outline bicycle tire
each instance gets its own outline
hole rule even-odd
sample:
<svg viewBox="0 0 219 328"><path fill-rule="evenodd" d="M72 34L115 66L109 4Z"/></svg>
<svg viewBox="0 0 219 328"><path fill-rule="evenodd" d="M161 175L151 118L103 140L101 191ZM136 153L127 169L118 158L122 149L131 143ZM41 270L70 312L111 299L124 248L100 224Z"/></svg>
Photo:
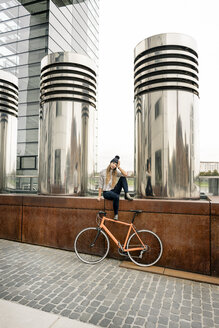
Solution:
<svg viewBox="0 0 219 328"><path fill-rule="evenodd" d="M163 249L162 243L160 239L157 234L149 230L141 230L137 231L137 233L145 245L145 251L143 252L142 257L140 257L141 251L133 251L127 252L129 257L132 262L140 266L151 266L158 262L162 255ZM133 233L130 237L127 243L127 248L130 248L139 247L142 245L139 240L135 233Z"/></svg>
<svg viewBox="0 0 219 328"><path fill-rule="evenodd" d="M107 255L109 251L109 247L110 245L108 236L106 235L104 231L100 230L99 231L100 232L93 246L92 245L98 232L99 228L95 227L89 227L84 229L79 232L75 239L74 245L74 249L77 256L82 262L89 264L96 264L104 260Z"/></svg>

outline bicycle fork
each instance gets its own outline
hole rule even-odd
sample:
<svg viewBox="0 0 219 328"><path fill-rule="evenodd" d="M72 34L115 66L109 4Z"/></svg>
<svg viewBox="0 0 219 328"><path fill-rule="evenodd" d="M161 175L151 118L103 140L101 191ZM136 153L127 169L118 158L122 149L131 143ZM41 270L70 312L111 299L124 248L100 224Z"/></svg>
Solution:
<svg viewBox="0 0 219 328"><path fill-rule="evenodd" d="M97 234L94 239L93 244L92 242L90 246L93 247L95 245L96 241L100 234L101 229L99 228L97 228Z"/></svg>

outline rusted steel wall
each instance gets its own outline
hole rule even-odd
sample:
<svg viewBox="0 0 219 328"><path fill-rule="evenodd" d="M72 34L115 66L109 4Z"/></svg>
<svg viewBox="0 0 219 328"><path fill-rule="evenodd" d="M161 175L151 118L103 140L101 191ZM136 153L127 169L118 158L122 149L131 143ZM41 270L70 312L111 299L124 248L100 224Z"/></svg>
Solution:
<svg viewBox="0 0 219 328"><path fill-rule="evenodd" d="M135 226L139 229L146 228L152 230L158 234L163 242L164 250L163 255L158 265L170 268L217 276L219 275L218 260L219 203L212 204L207 201L203 201L149 200L139 200L141 199L130 202L121 199L120 204L119 218L126 222L130 222L133 214L128 210L133 209L140 209L144 212L135 218ZM110 218L113 217L112 202L102 200L99 202L93 198L64 197L15 195L0 195L0 238L20 241L28 243L53 247L69 250L73 250L74 239L78 232L85 227L96 225L96 214L98 210L106 210ZM107 223L117 238L122 244L126 232L122 226L115 222ZM124 259L118 254L118 250L111 240L110 256L119 259Z"/></svg>
<svg viewBox="0 0 219 328"><path fill-rule="evenodd" d="M23 198L22 196L6 195L1 195L0 193L0 238L8 239L16 241L21 241L22 217L22 206Z"/></svg>
<svg viewBox="0 0 219 328"><path fill-rule="evenodd" d="M211 232L210 230L211 235L210 240L211 238L211 274L214 276L219 276L219 203L213 202L211 204ZM218 196L218 200L219 202L219 198Z"/></svg>

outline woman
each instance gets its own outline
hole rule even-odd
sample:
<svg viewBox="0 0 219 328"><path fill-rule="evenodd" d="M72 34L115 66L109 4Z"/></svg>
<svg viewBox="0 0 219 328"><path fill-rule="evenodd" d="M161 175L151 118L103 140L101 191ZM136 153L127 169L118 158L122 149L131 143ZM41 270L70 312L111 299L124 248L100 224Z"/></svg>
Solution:
<svg viewBox="0 0 219 328"><path fill-rule="evenodd" d="M119 156L117 155L111 161L108 167L107 168L100 172L99 183L99 188L98 201L100 201L102 192L103 190L103 196L104 198L109 200L113 200L114 218L114 220L118 220L119 198L122 188L124 189L125 195L125 199L132 201L134 199L129 195L128 190L128 184L126 179L127 173L120 166ZM118 175L120 177L117 183L116 183ZM118 169L120 172L116 171Z"/></svg>

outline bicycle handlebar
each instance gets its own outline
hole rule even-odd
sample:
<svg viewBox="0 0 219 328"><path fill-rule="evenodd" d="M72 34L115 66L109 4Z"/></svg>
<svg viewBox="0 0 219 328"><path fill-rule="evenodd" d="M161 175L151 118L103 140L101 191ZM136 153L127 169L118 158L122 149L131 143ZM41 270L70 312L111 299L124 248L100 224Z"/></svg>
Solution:
<svg viewBox="0 0 219 328"><path fill-rule="evenodd" d="M144 211L140 210L130 210L130 212L135 212L137 214L138 213L142 213Z"/></svg>

